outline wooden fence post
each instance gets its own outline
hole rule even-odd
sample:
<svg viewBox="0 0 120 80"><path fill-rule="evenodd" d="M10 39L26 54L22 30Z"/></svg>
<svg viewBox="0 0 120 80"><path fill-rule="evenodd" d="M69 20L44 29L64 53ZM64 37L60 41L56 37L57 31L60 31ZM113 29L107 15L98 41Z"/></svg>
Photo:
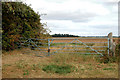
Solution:
<svg viewBox="0 0 120 80"><path fill-rule="evenodd" d="M108 35L109 41L109 53L111 56L115 56L115 49L116 45L114 40L113 39L112 33L111 31Z"/></svg>

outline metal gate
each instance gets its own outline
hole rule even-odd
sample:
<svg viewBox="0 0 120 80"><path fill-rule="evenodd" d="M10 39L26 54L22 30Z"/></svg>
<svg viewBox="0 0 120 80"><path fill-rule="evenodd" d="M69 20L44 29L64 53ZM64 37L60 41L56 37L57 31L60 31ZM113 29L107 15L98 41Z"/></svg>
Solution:
<svg viewBox="0 0 120 80"><path fill-rule="evenodd" d="M102 55L106 53L109 55L109 38L59 38L43 39L39 39L33 38L29 39L21 38L20 42L19 43L19 47L29 47L33 50L35 50L33 51L39 50L39 54L43 54L42 53L48 56L51 55L59 53L71 53L86 54L92 54L104 56Z"/></svg>

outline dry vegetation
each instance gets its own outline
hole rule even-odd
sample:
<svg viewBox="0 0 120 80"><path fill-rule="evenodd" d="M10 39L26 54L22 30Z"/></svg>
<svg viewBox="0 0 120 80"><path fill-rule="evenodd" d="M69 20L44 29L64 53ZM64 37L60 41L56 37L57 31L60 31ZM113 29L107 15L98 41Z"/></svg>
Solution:
<svg viewBox="0 0 120 80"><path fill-rule="evenodd" d="M2 56L2 77L5 78L97 78L95 77L102 78L118 78L118 67L117 63L109 63L107 64L101 63L96 59L100 57L97 57L88 55L72 54L64 54L56 53L56 55L53 55L45 57L38 57L34 55L39 53L33 50L28 49L23 48L25 49L21 49L8 52L4 52L4 54ZM65 74L61 74L49 72L44 71L43 68L48 65L59 65L57 66L66 65L70 65L74 67L74 70L72 72Z"/></svg>

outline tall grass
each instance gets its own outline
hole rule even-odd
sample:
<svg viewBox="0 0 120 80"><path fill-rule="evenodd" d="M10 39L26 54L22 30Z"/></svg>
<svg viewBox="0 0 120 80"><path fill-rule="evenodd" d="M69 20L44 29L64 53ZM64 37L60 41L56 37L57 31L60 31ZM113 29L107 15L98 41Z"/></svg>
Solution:
<svg viewBox="0 0 120 80"><path fill-rule="evenodd" d="M120 44L118 44L116 45L115 56L112 56L104 53L102 57L98 59L99 62L104 63L118 63L118 62L120 59L119 58L120 48ZM106 52L107 54L107 49ZM110 52L110 54L111 54L111 53Z"/></svg>

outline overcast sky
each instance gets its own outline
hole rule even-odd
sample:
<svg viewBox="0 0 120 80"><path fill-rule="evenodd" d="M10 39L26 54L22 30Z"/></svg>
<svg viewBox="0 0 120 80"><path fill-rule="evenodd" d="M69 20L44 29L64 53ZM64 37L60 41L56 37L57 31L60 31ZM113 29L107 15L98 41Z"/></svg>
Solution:
<svg viewBox="0 0 120 80"><path fill-rule="evenodd" d="M113 32L113 35L117 36L118 34L118 1L120 0L26 0L25 3L27 3L29 6L31 3L31 7L37 12L39 12L39 14L48 14L46 15L42 15L41 17L42 21L40 22L45 23L47 23L48 28L52 31L51 32L50 34L60 33L65 34L72 34L82 36L108 36L106 35L110 32Z"/></svg>

